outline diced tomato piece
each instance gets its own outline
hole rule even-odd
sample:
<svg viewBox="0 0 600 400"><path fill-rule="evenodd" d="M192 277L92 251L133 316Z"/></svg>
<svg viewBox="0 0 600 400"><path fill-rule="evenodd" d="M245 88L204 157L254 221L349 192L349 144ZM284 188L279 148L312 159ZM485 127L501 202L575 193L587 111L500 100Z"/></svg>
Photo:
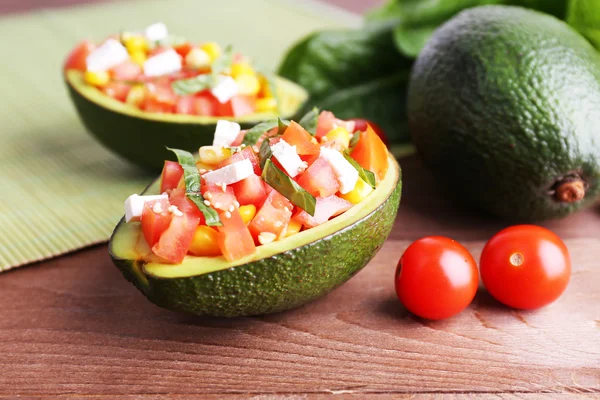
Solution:
<svg viewBox="0 0 600 400"><path fill-rule="evenodd" d="M78 70L84 73L87 69L86 60L89 54L96 48L95 44L94 44L87 40L82 40L84 41L79 42L75 48L70 52L65 61L63 69L67 70L71 69Z"/></svg>
<svg viewBox="0 0 600 400"><path fill-rule="evenodd" d="M173 214L168 211L169 202L165 200L163 204L161 201L162 212L158 213L154 212L152 207L147 203L144 204L141 220L141 226L144 237L150 248L151 248L158 242L161 235L169 226L173 216Z"/></svg>
<svg viewBox="0 0 600 400"><path fill-rule="evenodd" d="M245 136L246 130L241 130L237 137L236 138L231 144L231 146L240 146L242 143Z"/></svg>
<svg viewBox="0 0 600 400"><path fill-rule="evenodd" d="M273 136L277 135L278 131L278 129L279 128L275 127L261 135L257 141L256 145L259 149L262 144L262 143L266 138L270 138Z"/></svg>
<svg viewBox="0 0 600 400"><path fill-rule="evenodd" d="M139 76L142 72L141 66L130 60L128 60L114 67L109 70L111 76L114 80L123 81L133 81L137 80Z"/></svg>
<svg viewBox="0 0 600 400"><path fill-rule="evenodd" d="M179 188L172 190L169 196L169 200L171 204L177 206L178 209L185 214L191 216L189 217L196 218L199 222L199 224L205 224L204 216L198 208L192 201L187 198L185 189Z"/></svg>
<svg viewBox="0 0 600 400"><path fill-rule="evenodd" d="M235 153L230 157L224 160L219 164L217 165L217 169L218 169L231 164L235 162L242 161L247 158L251 163L253 167L255 174L260 176L262 172L260 165L259 159L250 146L246 146L245 148L240 151Z"/></svg>
<svg viewBox="0 0 600 400"><path fill-rule="evenodd" d="M341 127L345 128L349 132L354 132L355 125L355 121L346 121L335 118L334 114L329 111L322 111L318 117L317 123L316 138L319 139L333 129L337 127Z"/></svg>
<svg viewBox="0 0 600 400"><path fill-rule="evenodd" d="M310 165L309 168L298 177L297 182L300 186L307 190L310 194L316 197L327 197L338 192L340 186L332 167L331 166L328 161L321 157L320 157Z"/></svg>
<svg viewBox="0 0 600 400"><path fill-rule="evenodd" d="M189 52L192 48L192 46L190 43L186 42L187 43L180 44L176 46L173 47L173 48L181 57L185 58L185 57Z"/></svg>
<svg viewBox="0 0 600 400"><path fill-rule="evenodd" d="M165 161L161 177L161 186L160 190L162 194L163 193L171 189L175 189L178 185L178 184L184 173L183 169L179 163L174 161Z"/></svg>
<svg viewBox="0 0 600 400"><path fill-rule="evenodd" d="M255 111L255 98L251 96L247 96L237 95L230 100L224 104L217 102L216 113L217 116L229 116L238 117L254 113Z"/></svg>
<svg viewBox="0 0 600 400"><path fill-rule="evenodd" d="M315 160L316 161L320 156L319 152L318 154L302 155L300 157L301 159L306 162L308 166L311 166Z"/></svg>
<svg viewBox="0 0 600 400"><path fill-rule="evenodd" d="M289 144L296 146L296 150L299 155L314 155L320 153L320 146L308 132L304 128L294 121L291 121L281 138L283 140Z"/></svg>
<svg viewBox="0 0 600 400"><path fill-rule="evenodd" d="M235 207L234 202L235 204L236 198L233 188L230 186L226 186L224 192L222 187L214 184L205 184L201 186L201 190L203 197L211 203L212 207L218 210L227 211L233 206Z"/></svg>
<svg viewBox="0 0 600 400"><path fill-rule="evenodd" d="M178 98L176 108L176 112L179 114L186 114L190 115L195 114L195 106L196 98L192 95L185 95L187 96L182 96Z"/></svg>
<svg viewBox="0 0 600 400"><path fill-rule="evenodd" d="M246 226L237 208L233 211L228 214L224 212L219 213L222 226L217 227L219 234L218 238L219 246L225 258L230 261L233 261L254 253L256 249L254 241L250 232Z"/></svg>
<svg viewBox="0 0 600 400"><path fill-rule="evenodd" d="M363 132L351 153L351 157L355 159L362 167L374 173L378 181L383 180L388 168L388 155L387 148L380 138L369 125L364 133Z"/></svg>
<svg viewBox="0 0 600 400"><path fill-rule="evenodd" d="M234 191L237 200L241 205L254 204L258 210L262 206L267 196L266 190L262 180L258 175L253 174L249 177L241 181L231 185Z"/></svg>
<svg viewBox="0 0 600 400"><path fill-rule="evenodd" d="M152 251L158 256L170 263L180 263L184 258L194 237L195 232L199 222L198 218L195 218L188 214L184 213L183 215L172 215L172 219L167 229L161 234L157 243L152 247Z"/></svg>
<svg viewBox="0 0 600 400"><path fill-rule="evenodd" d="M251 233L256 239L261 232L271 232L279 237L285 229L291 218L293 206L289 200L275 190L272 190L267 197L264 203L251 222L249 226Z"/></svg>
<svg viewBox="0 0 600 400"><path fill-rule="evenodd" d="M306 211L300 210L294 217L294 219L302 223L306 227L310 228L321 224L329 220L329 219L346 211L352 207L352 203L349 202L334 195L324 198L317 198L316 206L314 216L310 216Z"/></svg>
<svg viewBox="0 0 600 400"><path fill-rule="evenodd" d="M124 103L132 86L123 82L113 82L115 81L108 83L108 85L103 88L103 92L109 96L114 98Z"/></svg>
<svg viewBox="0 0 600 400"><path fill-rule="evenodd" d="M177 97L171 88L170 84L166 83L149 83L145 85L147 92L142 108L143 109L150 112L173 113L176 105Z"/></svg>
<svg viewBox="0 0 600 400"><path fill-rule="evenodd" d="M212 95L202 92L195 95L195 99L194 114L202 116L214 116L216 108L216 99L213 98Z"/></svg>
<svg viewBox="0 0 600 400"><path fill-rule="evenodd" d="M377 124L375 122L359 118L353 118L348 121L354 121L355 123L354 131L350 133L354 133L358 131L364 132L367 128L367 125L370 125L374 132L379 136L386 146L390 144L382 128Z"/></svg>

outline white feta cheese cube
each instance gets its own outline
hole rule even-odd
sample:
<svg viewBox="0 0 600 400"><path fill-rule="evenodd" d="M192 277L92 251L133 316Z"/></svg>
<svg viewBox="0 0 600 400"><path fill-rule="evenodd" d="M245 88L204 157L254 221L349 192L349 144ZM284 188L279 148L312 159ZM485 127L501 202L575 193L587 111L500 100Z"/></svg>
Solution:
<svg viewBox="0 0 600 400"><path fill-rule="evenodd" d="M145 37L150 41L159 41L167 38L168 34L168 30L166 25L162 22L158 22L151 25L145 28L144 33Z"/></svg>
<svg viewBox="0 0 600 400"><path fill-rule="evenodd" d="M243 159L245 160L235 162L231 164L216 170L207 172L202 176L206 183L221 185L229 185L240 181L247 178L255 173L252 164L249 159Z"/></svg>
<svg viewBox="0 0 600 400"><path fill-rule="evenodd" d="M217 85L211 89L211 93L216 97L219 102L223 104L227 102L232 98L239 93L239 88L237 84L233 78L229 76L220 76Z"/></svg>
<svg viewBox="0 0 600 400"><path fill-rule="evenodd" d="M144 63L143 68L144 74L149 77L158 76L169 74L179 71L182 67L181 56L172 48L147 59Z"/></svg>
<svg viewBox="0 0 600 400"><path fill-rule="evenodd" d="M241 126L237 123L232 121L223 120L219 120L216 127L213 142L213 146L221 147L230 146L235 140L238 136L241 130Z"/></svg>
<svg viewBox="0 0 600 400"><path fill-rule="evenodd" d="M88 71L95 72L105 71L115 66L120 64L129 59L129 55L125 47L117 40L110 38L90 53L86 59L86 66Z"/></svg>
<svg viewBox="0 0 600 400"><path fill-rule="evenodd" d="M273 155L285 170L292 179L305 169L305 165L303 161L297 153L296 146L292 146L282 139L278 142L270 147Z"/></svg>
<svg viewBox="0 0 600 400"><path fill-rule="evenodd" d="M168 195L164 194L158 195L153 195L141 196L134 194L129 196L125 202L125 216L126 222L135 221L139 220L142 214L144 205L147 202L164 200L168 200Z"/></svg>
<svg viewBox="0 0 600 400"><path fill-rule="evenodd" d="M327 160L331 166L340 184L340 193L345 194L353 190L359 177L358 172L354 166L348 162L340 152L334 149L325 147L321 147L320 156Z"/></svg>

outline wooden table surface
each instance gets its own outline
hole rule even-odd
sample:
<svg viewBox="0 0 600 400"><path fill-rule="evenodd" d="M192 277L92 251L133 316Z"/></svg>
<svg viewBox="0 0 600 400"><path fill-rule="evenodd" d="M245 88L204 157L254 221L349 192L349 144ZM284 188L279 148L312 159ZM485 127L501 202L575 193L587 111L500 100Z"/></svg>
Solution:
<svg viewBox="0 0 600 400"><path fill-rule="evenodd" d="M573 275L568 289L556 303L535 312L512 311L498 304L481 288L472 305L460 315L444 321L430 322L411 316L394 297L393 276L398 258L411 241L428 234L445 235L462 241L477 259L487 238L510 223L475 214L447 202L416 157L403 158L404 190L397 221L388 241L372 262L349 282L321 299L295 310L267 316L226 320L201 318L165 311L151 304L125 280L111 262L103 245L0 275L0 397L93 398L129 398L182 399L199 397L219 399L229 395L242 398L336 398L408 397L418 393L428 397L489 397L496 394L502 397L600 397L600 209L596 207L563 220L543 223L566 240L573 259Z"/></svg>

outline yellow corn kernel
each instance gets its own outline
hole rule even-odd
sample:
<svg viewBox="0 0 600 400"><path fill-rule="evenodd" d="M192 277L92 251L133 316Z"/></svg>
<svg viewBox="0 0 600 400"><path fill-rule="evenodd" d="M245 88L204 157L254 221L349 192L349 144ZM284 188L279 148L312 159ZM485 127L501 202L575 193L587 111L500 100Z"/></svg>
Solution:
<svg viewBox="0 0 600 400"><path fill-rule="evenodd" d="M197 256L217 256L222 254L218 242L218 232L209 226L201 225L197 227L193 240L188 250L190 254Z"/></svg>
<svg viewBox="0 0 600 400"><path fill-rule="evenodd" d="M141 85L136 85L131 88L127 95L126 99L126 103L129 104L139 107L141 105L145 98L146 92L143 86Z"/></svg>
<svg viewBox="0 0 600 400"><path fill-rule="evenodd" d="M239 94L244 95L253 96L258 94L260 89L260 84L258 79L255 75L247 74L241 74L236 77L235 80L237 84L239 90Z"/></svg>
<svg viewBox="0 0 600 400"><path fill-rule="evenodd" d="M217 146L203 146L199 148L199 161L205 164L212 165L218 164L231 156L231 149L223 147Z"/></svg>
<svg viewBox="0 0 600 400"><path fill-rule="evenodd" d="M359 177L353 190L345 194L342 194L340 197L354 204L357 204L364 200L374 189L366 182L361 178Z"/></svg>
<svg viewBox="0 0 600 400"><path fill-rule="evenodd" d="M144 63L147 59L146 53L144 51L138 50L139 51L134 51L130 53L130 58L131 56L132 61L141 66L143 66Z"/></svg>
<svg viewBox="0 0 600 400"><path fill-rule="evenodd" d="M325 136L327 138L326 141L329 142L335 141L339 144L343 146L344 148L348 148L350 142L351 136L349 132L345 128L341 127L337 127L328 132Z"/></svg>
<svg viewBox="0 0 600 400"><path fill-rule="evenodd" d="M199 69L207 67L211 65L212 60L210 55L205 51L199 48L192 48L187 54L185 58L185 63L188 67Z"/></svg>
<svg viewBox="0 0 600 400"><path fill-rule="evenodd" d="M231 75L234 79L241 75L256 75L256 73L252 66L249 63L245 62L237 62L232 64L231 69Z"/></svg>
<svg viewBox="0 0 600 400"><path fill-rule="evenodd" d="M251 222L254 217L256 213L256 207L252 204L248 204L250 205L244 205L239 207L239 211L243 221L247 225Z"/></svg>
<svg viewBox="0 0 600 400"><path fill-rule="evenodd" d="M214 169L213 167L215 166L203 163L199 161L197 161L196 164L196 166L201 174L205 173L205 172L213 170Z"/></svg>
<svg viewBox="0 0 600 400"><path fill-rule="evenodd" d="M110 74L106 71L97 71L99 72L86 71L84 74L84 78L85 82L91 85L99 87L103 87L107 85L110 81Z"/></svg>
<svg viewBox="0 0 600 400"><path fill-rule="evenodd" d="M123 44L127 49L129 53L140 52L144 53L148 48L148 41L144 36L124 33L122 36L122 40Z"/></svg>
<svg viewBox="0 0 600 400"><path fill-rule="evenodd" d="M271 88L268 80L264 75L260 74L259 75L258 77L260 85L259 97L264 98L273 98L275 97Z"/></svg>
<svg viewBox="0 0 600 400"><path fill-rule="evenodd" d="M221 48L219 44L215 42L206 42L200 46L201 49L205 51L209 55L211 59L211 63L221 56L222 52Z"/></svg>
<svg viewBox="0 0 600 400"><path fill-rule="evenodd" d="M286 229L285 237L289 237L301 231L302 225L301 223L293 219L291 219L287 226L287 231Z"/></svg>
<svg viewBox="0 0 600 400"><path fill-rule="evenodd" d="M275 98L271 97L266 97L268 98L261 98L257 99L255 103L256 111L257 113L266 112L276 111L277 107L277 103Z"/></svg>

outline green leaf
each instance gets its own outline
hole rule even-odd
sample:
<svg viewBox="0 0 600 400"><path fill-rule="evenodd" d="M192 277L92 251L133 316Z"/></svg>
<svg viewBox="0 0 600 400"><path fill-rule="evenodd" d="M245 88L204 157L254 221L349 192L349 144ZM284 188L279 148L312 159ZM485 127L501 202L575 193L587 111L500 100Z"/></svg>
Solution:
<svg viewBox="0 0 600 400"><path fill-rule="evenodd" d="M248 146L252 146L256 144L259 138L266 132L274 128L279 126L279 119L272 119L258 124L251 128L246 132L242 143Z"/></svg>
<svg viewBox="0 0 600 400"><path fill-rule="evenodd" d="M312 34L291 48L286 55L279 67L279 75L296 82L309 91L311 97L305 106L296 114L301 116L316 105L322 110L330 110L339 118L365 118L374 122L381 126L391 143L405 143L409 141L405 102L409 72L413 61L398 52L393 39L393 29L397 25L397 21L371 23L360 29L329 30Z"/></svg>
<svg viewBox="0 0 600 400"><path fill-rule="evenodd" d="M570 0L567 15L567 22L581 33L593 45L598 49L600 49L600 2L597 0Z"/></svg>
<svg viewBox="0 0 600 400"><path fill-rule="evenodd" d="M302 117L298 123L305 129L313 136L316 134L317 125L319 110L317 107L314 107Z"/></svg>
<svg viewBox="0 0 600 400"><path fill-rule="evenodd" d="M276 166L271 160L267 160L262 173L262 179L291 202L305 211L312 216L314 216L316 201L315 197L310 194Z"/></svg>
<svg viewBox="0 0 600 400"><path fill-rule="evenodd" d="M154 42L153 47L173 47L187 43L187 41L184 37L176 35L170 34L165 38Z"/></svg>
<svg viewBox="0 0 600 400"><path fill-rule="evenodd" d="M278 130L277 135L283 135L285 131L289 125L289 121L285 121L280 118L278 118Z"/></svg>
<svg viewBox="0 0 600 400"><path fill-rule="evenodd" d="M345 151L343 154L345 158L359 173L359 177L373 188L377 187L376 186L376 181L374 173L364 168L355 160L348 154L348 151Z"/></svg>
<svg viewBox="0 0 600 400"><path fill-rule="evenodd" d="M271 151L269 138L265 138L261 144L259 155L260 165L261 169L265 167L266 162L272 157L272 151Z"/></svg>
<svg viewBox="0 0 600 400"><path fill-rule="evenodd" d="M192 78L176 80L171 85L174 92L178 95L182 96L197 93L210 88L214 86L214 78L209 74L203 74Z"/></svg>
<svg viewBox="0 0 600 400"><path fill-rule="evenodd" d="M356 131L352 136L349 143L349 148L352 149L353 149L358 142L362 133L362 131Z"/></svg>
<svg viewBox="0 0 600 400"><path fill-rule="evenodd" d="M167 149L173 152L176 156L179 163L182 167L184 172L184 179L186 190L186 197L192 201L204 215L207 226L222 226L216 210L204 204L204 199L200 192L200 175L195 163L195 160L192 154L184 150L168 148Z"/></svg>
<svg viewBox="0 0 600 400"><path fill-rule="evenodd" d="M231 67L233 58L233 54L232 45L227 45L220 56L216 59L212 65L211 70L211 74L216 81L219 75L223 74L227 69Z"/></svg>

